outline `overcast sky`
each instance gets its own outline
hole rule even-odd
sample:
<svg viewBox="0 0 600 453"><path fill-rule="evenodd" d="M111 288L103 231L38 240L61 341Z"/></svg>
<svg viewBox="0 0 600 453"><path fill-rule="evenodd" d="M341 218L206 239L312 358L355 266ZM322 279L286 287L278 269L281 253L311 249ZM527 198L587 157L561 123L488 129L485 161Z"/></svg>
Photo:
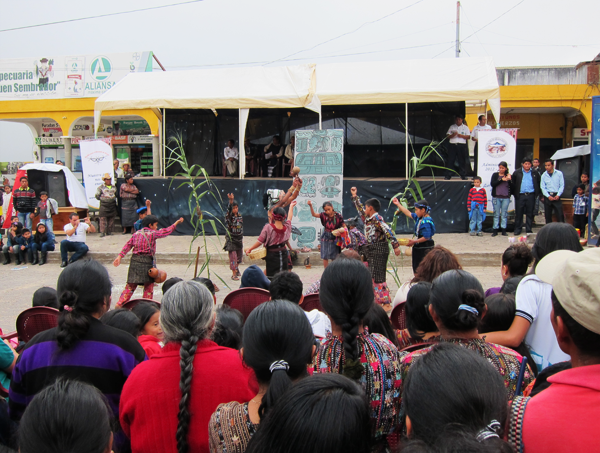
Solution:
<svg viewBox="0 0 600 453"><path fill-rule="evenodd" d="M191 2L187 0L106 0L99 2L64 0L53 2L37 0L14 1L0 0L0 59L62 55L92 54L152 50L168 70L247 64L292 64L331 61L365 61L399 59L440 59L440 76L443 77L443 58L453 58L456 29L456 0L306 0L298 1L276 0L208 0ZM600 0L559 1L555 0L462 0L461 5L461 23L462 57L492 56L497 66L575 65L579 62L591 60L600 53ZM85 20L81 18L163 6L177 3L173 6ZM0 151L7 145L6 128L0 128ZM71 22L33 27L59 21Z"/></svg>

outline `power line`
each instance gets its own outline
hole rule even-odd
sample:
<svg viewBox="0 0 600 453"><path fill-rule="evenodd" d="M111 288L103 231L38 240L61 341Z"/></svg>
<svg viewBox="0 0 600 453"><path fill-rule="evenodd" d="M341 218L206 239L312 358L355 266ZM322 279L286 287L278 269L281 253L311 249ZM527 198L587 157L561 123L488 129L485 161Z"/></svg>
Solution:
<svg viewBox="0 0 600 453"><path fill-rule="evenodd" d="M69 19L58 21L39 24L17 27L8 29L4 29L0 30L0 32L6 32L40 27L79 21L86 20L101 18L125 14L159 9L188 4L200 2L204 0L190 0L172 4L143 8L134 10L103 14L99 15L80 18Z"/></svg>
<svg viewBox="0 0 600 453"><path fill-rule="evenodd" d="M346 32L333 38L326 40L315 45L309 48L298 51L281 58L271 61L265 64L271 64L280 61L285 60L292 56L308 51L315 49L315 48L356 32L362 28L367 25L373 24L392 16L413 6L424 1L425 0L418 0L418 1L384 16L375 20L366 22L362 24L354 30Z"/></svg>
<svg viewBox="0 0 600 453"><path fill-rule="evenodd" d="M463 41L474 35L485 28L498 20L502 17L507 14L514 9L524 2L526 0L521 0L520 2L509 9L497 17L469 35L467 37L463 38Z"/></svg>
<svg viewBox="0 0 600 453"><path fill-rule="evenodd" d="M475 30L475 28L470 21L470 19L466 11L462 5L461 3L461 9L466 17L468 22L472 29L473 30ZM476 33L475 37L476 35L477 40L484 50L485 53L489 55L489 52L485 48L481 42L478 35Z"/></svg>

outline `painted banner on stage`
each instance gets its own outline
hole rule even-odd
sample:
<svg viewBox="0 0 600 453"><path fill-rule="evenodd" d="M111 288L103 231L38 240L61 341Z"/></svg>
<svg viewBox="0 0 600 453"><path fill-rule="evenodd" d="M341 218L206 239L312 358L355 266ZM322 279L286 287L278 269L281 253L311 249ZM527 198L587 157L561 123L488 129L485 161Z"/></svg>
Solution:
<svg viewBox="0 0 600 453"><path fill-rule="evenodd" d="M320 241L322 226L320 220L312 216L307 200L311 200L314 210L319 213L323 212L322 204L327 201L331 202L336 212L342 212L343 181L343 130L333 129L329 130L296 130L295 165L301 169L300 176L304 182L297 200L298 204L295 209L293 225L299 228L303 235L292 235L292 243L294 247L300 248L306 246L316 249Z"/></svg>
<svg viewBox="0 0 600 453"><path fill-rule="evenodd" d="M493 212L491 178L494 173L498 172L498 166L500 162L505 161L508 165L509 173L512 174L516 169L516 142L518 129L493 129L491 130L482 130L478 132L478 162L477 175L482 178L482 184L486 191L488 199L487 212ZM511 198L509 210L514 209L514 203Z"/></svg>
<svg viewBox="0 0 600 453"><path fill-rule="evenodd" d="M592 99L592 111L591 134L591 139L590 143L591 149L591 160L590 165L591 169L590 182L591 186L590 190L589 213L589 223L592 234L588 234L589 241L590 245L597 245L599 240L599 232L598 223L600 223L599 217L600 209L600 96L594 96Z"/></svg>
<svg viewBox="0 0 600 453"><path fill-rule="evenodd" d="M113 153L110 144L110 137L105 139L85 140L79 143L80 147L81 161L83 177L88 205L90 208L99 209L99 201L95 197L96 191L99 186L103 184L102 176L106 173L110 174L114 184L116 181L114 180Z"/></svg>

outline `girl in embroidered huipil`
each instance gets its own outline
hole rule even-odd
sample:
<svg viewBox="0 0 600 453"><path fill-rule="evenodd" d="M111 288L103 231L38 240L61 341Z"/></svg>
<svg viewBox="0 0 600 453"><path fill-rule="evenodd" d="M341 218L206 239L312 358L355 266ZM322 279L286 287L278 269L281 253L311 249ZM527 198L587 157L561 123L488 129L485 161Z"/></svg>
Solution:
<svg viewBox="0 0 600 453"><path fill-rule="evenodd" d="M223 250L228 251L230 265L230 269L233 273L232 278L234 280L239 280L241 274L239 270L239 264L241 264L243 257L243 219L241 214L239 214L239 208L237 202L235 202L233 194L228 194L229 203L228 206L228 210L225 219L228 232L225 245Z"/></svg>
<svg viewBox="0 0 600 453"><path fill-rule="evenodd" d="M319 218L324 228L324 232L321 236L321 248L320 252L324 268L326 268L329 262L335 259L339 254L341 250L339 246L336 244L337 240L333 233L334 230L345 227L344 220L341 214L335 211L331 202L324 202L322 207L323 211L322 213L316 213L313 208L312 202L308 199L307 203L310 208L312 216L316 218Z"/></svg>
<svg viewBox="0 0 600 453"><path fill-rule="evenodd" d="M431 208L428 202L424 199L415 203L415 213L411 213L406 207L402 206L397 198L393 198L392 201L398 208L397 215L401 212L408 217L415 221L415 230L414 235L417 239L411 239L408 244L409 247L413 247L412 254L412 263L413 271L415 274L419 265L423 259L433 248L435 244L432 238L436 231L435 226L430 215Z"/></svg>
<svg viewBox="0 0 600 453"><path fill-rule="evenodd" d="M331 320L332 333L327 336L313 360L312 373L339 373L357 381L361 384L370 402L372 425L372 435L375 442L375 450L385 449L387 436L394 432L400 421L400 354L392 342L382 335L369 333L368 329L363 327L363 320L374 301L372 282L369 271L359 260L336 260L324 270L320 290L320 301Z"/></svg>

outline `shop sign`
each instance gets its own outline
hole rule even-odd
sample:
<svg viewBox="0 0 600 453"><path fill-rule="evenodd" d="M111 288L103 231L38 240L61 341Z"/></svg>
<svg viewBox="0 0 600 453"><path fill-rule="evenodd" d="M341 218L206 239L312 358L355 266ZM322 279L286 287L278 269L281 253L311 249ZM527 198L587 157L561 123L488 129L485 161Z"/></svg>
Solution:
<svg viewBox="0 0 600 453"><path fill-rule="evenodd" d="M58 137L36 137L35 140L35 144L39 146L63 146L64 142L62 136Z"/></svg>
<svg viewBox="0 0 600 453"><path fill-rule="evenodd" d="M41 128L42 126L41 132L45 134L49 134L50 133L55 134L57 133L62 135L62 130L59 124L57 123L43 123L45 122L41 123Z"/></svg>
<svg viewBox="0 0 600 453"><path fill-rule="evenodd" d="M118 136L113 136L111 137L113 146L114 145L117 144L128 144L128 136L126 135L116 135Z"/></svg>
<svg viewBox="0 0 600 453"><path fill-rule="evenodd" d="M142 136L131 135L129 136L128 137L128 143L131 144L152 144L153 136L141 135Z"/></svg>
<svg viewBox="0 0 600 453"><path fill-rule="evenodd" d="M589 130L585 128L573 128L573 139L585 139L589 138L591 134L591 130Z"/></svg>
<svg viewBox="0 0 600 453"><path fill-rule="evenodd" d="M149 135L151 132L150 126L148 124L145 120L123 120L119 121L113 121L112 135Z"/></svg>

